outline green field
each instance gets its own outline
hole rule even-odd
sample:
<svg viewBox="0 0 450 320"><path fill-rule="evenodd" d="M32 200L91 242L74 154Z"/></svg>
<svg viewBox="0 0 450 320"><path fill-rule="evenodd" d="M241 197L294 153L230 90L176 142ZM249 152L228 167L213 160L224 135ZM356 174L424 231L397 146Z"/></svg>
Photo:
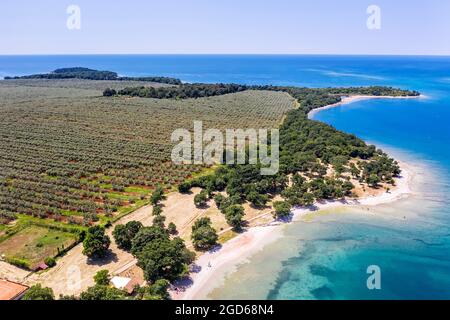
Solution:
<svg viewBox="0 0 450 320"><path fill-rule="evenodd" d="M32 268L37 264L43 262L48 257L54 257L68 248L78 240L75 234L33 225L30 226L26 227L0 243L0 255L4 255L7 261L20 266L28 268Z"/></svg>

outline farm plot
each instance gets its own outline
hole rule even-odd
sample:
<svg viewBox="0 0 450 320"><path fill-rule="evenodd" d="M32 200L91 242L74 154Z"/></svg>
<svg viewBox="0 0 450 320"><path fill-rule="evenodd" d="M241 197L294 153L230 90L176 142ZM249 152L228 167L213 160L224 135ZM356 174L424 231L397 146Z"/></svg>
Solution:
<svg viewBox="0 0 450 320"><path fill-rule="evenodd" d="M0 243L0 255L4 255L7 261L19 266L28 268L32 268L39 263L43 262L47 257L54 257L76 242L76 237L74 234L37 226L29 226L16 233L15 235Z"/></svg>

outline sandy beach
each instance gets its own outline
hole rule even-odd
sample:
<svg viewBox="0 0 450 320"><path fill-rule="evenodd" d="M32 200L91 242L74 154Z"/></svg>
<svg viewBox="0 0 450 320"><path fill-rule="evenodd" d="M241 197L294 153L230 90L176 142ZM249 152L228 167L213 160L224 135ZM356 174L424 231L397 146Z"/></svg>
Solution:
<svg viewBox="0 0 450 320"><path fill-rule="evenodd" d="M202 254L195 262L191 269L190 278L176 283L170 291L173 300L186 300L205 299L211 291L241 264L246 262L253 255L282 236L282 228L289 222L282 222L274 220L264 225L250 228L238 236L212 251ZM337 201L330 201L318 202L310 207L293 208L291 221L298 221L304 215L326 209L338 208L344 206L375 206L393 202L409 196L411 192L411 186L415 173L414 168L406 163L398 161L402 171L402 176L396 179L396 186L389 191L373 196L368 196L356 199L349 199ZM365 99L394 98L419 98L417 97L384 97L362 96L343 97L341 102L311 111L308 116L310 118L319 111Z"/></svg>

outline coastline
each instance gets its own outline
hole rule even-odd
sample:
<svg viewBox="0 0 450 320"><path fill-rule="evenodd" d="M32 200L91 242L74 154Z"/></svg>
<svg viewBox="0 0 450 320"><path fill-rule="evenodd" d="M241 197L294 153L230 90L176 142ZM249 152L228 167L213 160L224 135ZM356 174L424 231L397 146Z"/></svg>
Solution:
<svg viewBox="0 0 450 320"><path fill-rule="evenodd" d="M412 194L412 190L411 186L415 173L411 165L398 161L402 171L402 176L396 179L396 185L390 192L386 192L375 196L369 196L358 199L352 199L317 202L312 207L302 207L293 209L291 222L282 222L274 220L264 225L252 227L236 237L228 241L217 249L205 253L198 257L191 269L190 279L180 281L174 284L170 292L172 299L177 300L192 300L205 299L209 293L213 291L220 283L225 281L227 275L235 271L239 265L245 263L252 256L269 244L273 243L282 236L283 227L294 221L299 221L305 215L318 212L322 210L329 209L352 206L375 206L394 202L407 197ZM211 285L213 281L215 285Z"/></svg>
<svg viewBox="0 0 450 320"><path fill-rule="evenodd" d="M225 281L226 276L236 270L239 265L246 262L253 255L282 236L282 230L286 223L274 220L264 225L251 227L241 234L225 243L218 248L205 253L198 257L191 269L189 278L175 283L170 290L171 298L175 300L188 300L205 299L209 293L217 287L217 283ZM402 176L396 179L396 185L391 191L373 196L362 197L364 198L317 202L312 207L293 208L291 222L300 220L303 215L323 210L349 206L374 206L394 202L409 196L412 192L411 184L415 174L411 166L404 162L398 161L402 171ZM407 97L354 95L343 97L340 102L312 110L308 114L309 120L320 111L362 100L371 99L401 99L424 98L424 95ZM216 282L215 286L210 285L212 281Z"/></svg>

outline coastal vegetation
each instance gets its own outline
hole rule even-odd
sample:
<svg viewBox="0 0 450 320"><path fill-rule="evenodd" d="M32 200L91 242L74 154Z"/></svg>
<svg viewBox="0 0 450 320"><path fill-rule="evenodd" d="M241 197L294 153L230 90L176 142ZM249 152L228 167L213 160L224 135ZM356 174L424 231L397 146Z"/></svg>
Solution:
<svg viewBox="0 0 450 320"><path fill-rule="evenodd" d="M184 182L178 190L185 193L192 187L202 187L204 193L211 194L225 189L228 197L221 194L216 195L214 199L217 206L225 215L227 222L238 231L242 226L245 213L241 204L247 201L257 207L264 206L270 199L279 193L286 201L274 203L275 216L281 218L288 216L291 206L308 206L317 201L340 199L358 196L353 192L358 185L366 185L371 188L378 188L380 184L391 185L395 183L394 178L399 176L401 172L398 163L381 150L372 145L368 145L356 136L339 131L329 125L308 119L308 114L311 110L340 102L343 95L402 96L418 96L417 92L384 87L329 88L319 89L265 86L257 87L253 86L252 90L270 90L287 92L298 100L299 107L288 112L280 128L280 171L272 176L262 176L260 172L261 164L251 165L226 165L219 167L213 174ZM194 199L197 205L198 200Z"/></svg>
<svg viewBox="0 0 450 320"><path fill-rule="evenodd" d="M332 104L341 101L341 96L350 95L391 96L418 96L419 92L398 89L390 87L375 86L365 87L335 88L326 88L316 89L296 87L270 86L231 84L225 84L221 83L213 84L194 83L192 84L182 84L178 86L156 88L147 86L127 87L117 91L106 88L103 94L105 96L111 96L116 95L146 98L167 99L184 99L197 98L221 95L239 92L249 90L258 90L281 91L287 92L303 102L304 109L308 112L317 107Z"/></svg>
<svg viewBox="0 0 450 320"><path fill-rule="evenodd" d="M197 98L214 96L240 92L248 89L247 86L235 84L184 84L174 87L153 88L144 86L138 87L128 87L118 91L117 95L147 98L166 99L180 99ZM110 96L112 95L108 88L103 93L104 96Z"/></svg>
<svg viewBox="0 0 450 320"><path fill-rule="evenodd" d="M168 231L158 225L154 225L150 227L145 227L140 230L132 241L131 253L135 256L138 261L137 265L142 268L146 280L152 282L162 279L172 281L182 276L187 273L188 265L194 260L194 254L187 249L183 240L177 237L171 239Z"/></svg>

